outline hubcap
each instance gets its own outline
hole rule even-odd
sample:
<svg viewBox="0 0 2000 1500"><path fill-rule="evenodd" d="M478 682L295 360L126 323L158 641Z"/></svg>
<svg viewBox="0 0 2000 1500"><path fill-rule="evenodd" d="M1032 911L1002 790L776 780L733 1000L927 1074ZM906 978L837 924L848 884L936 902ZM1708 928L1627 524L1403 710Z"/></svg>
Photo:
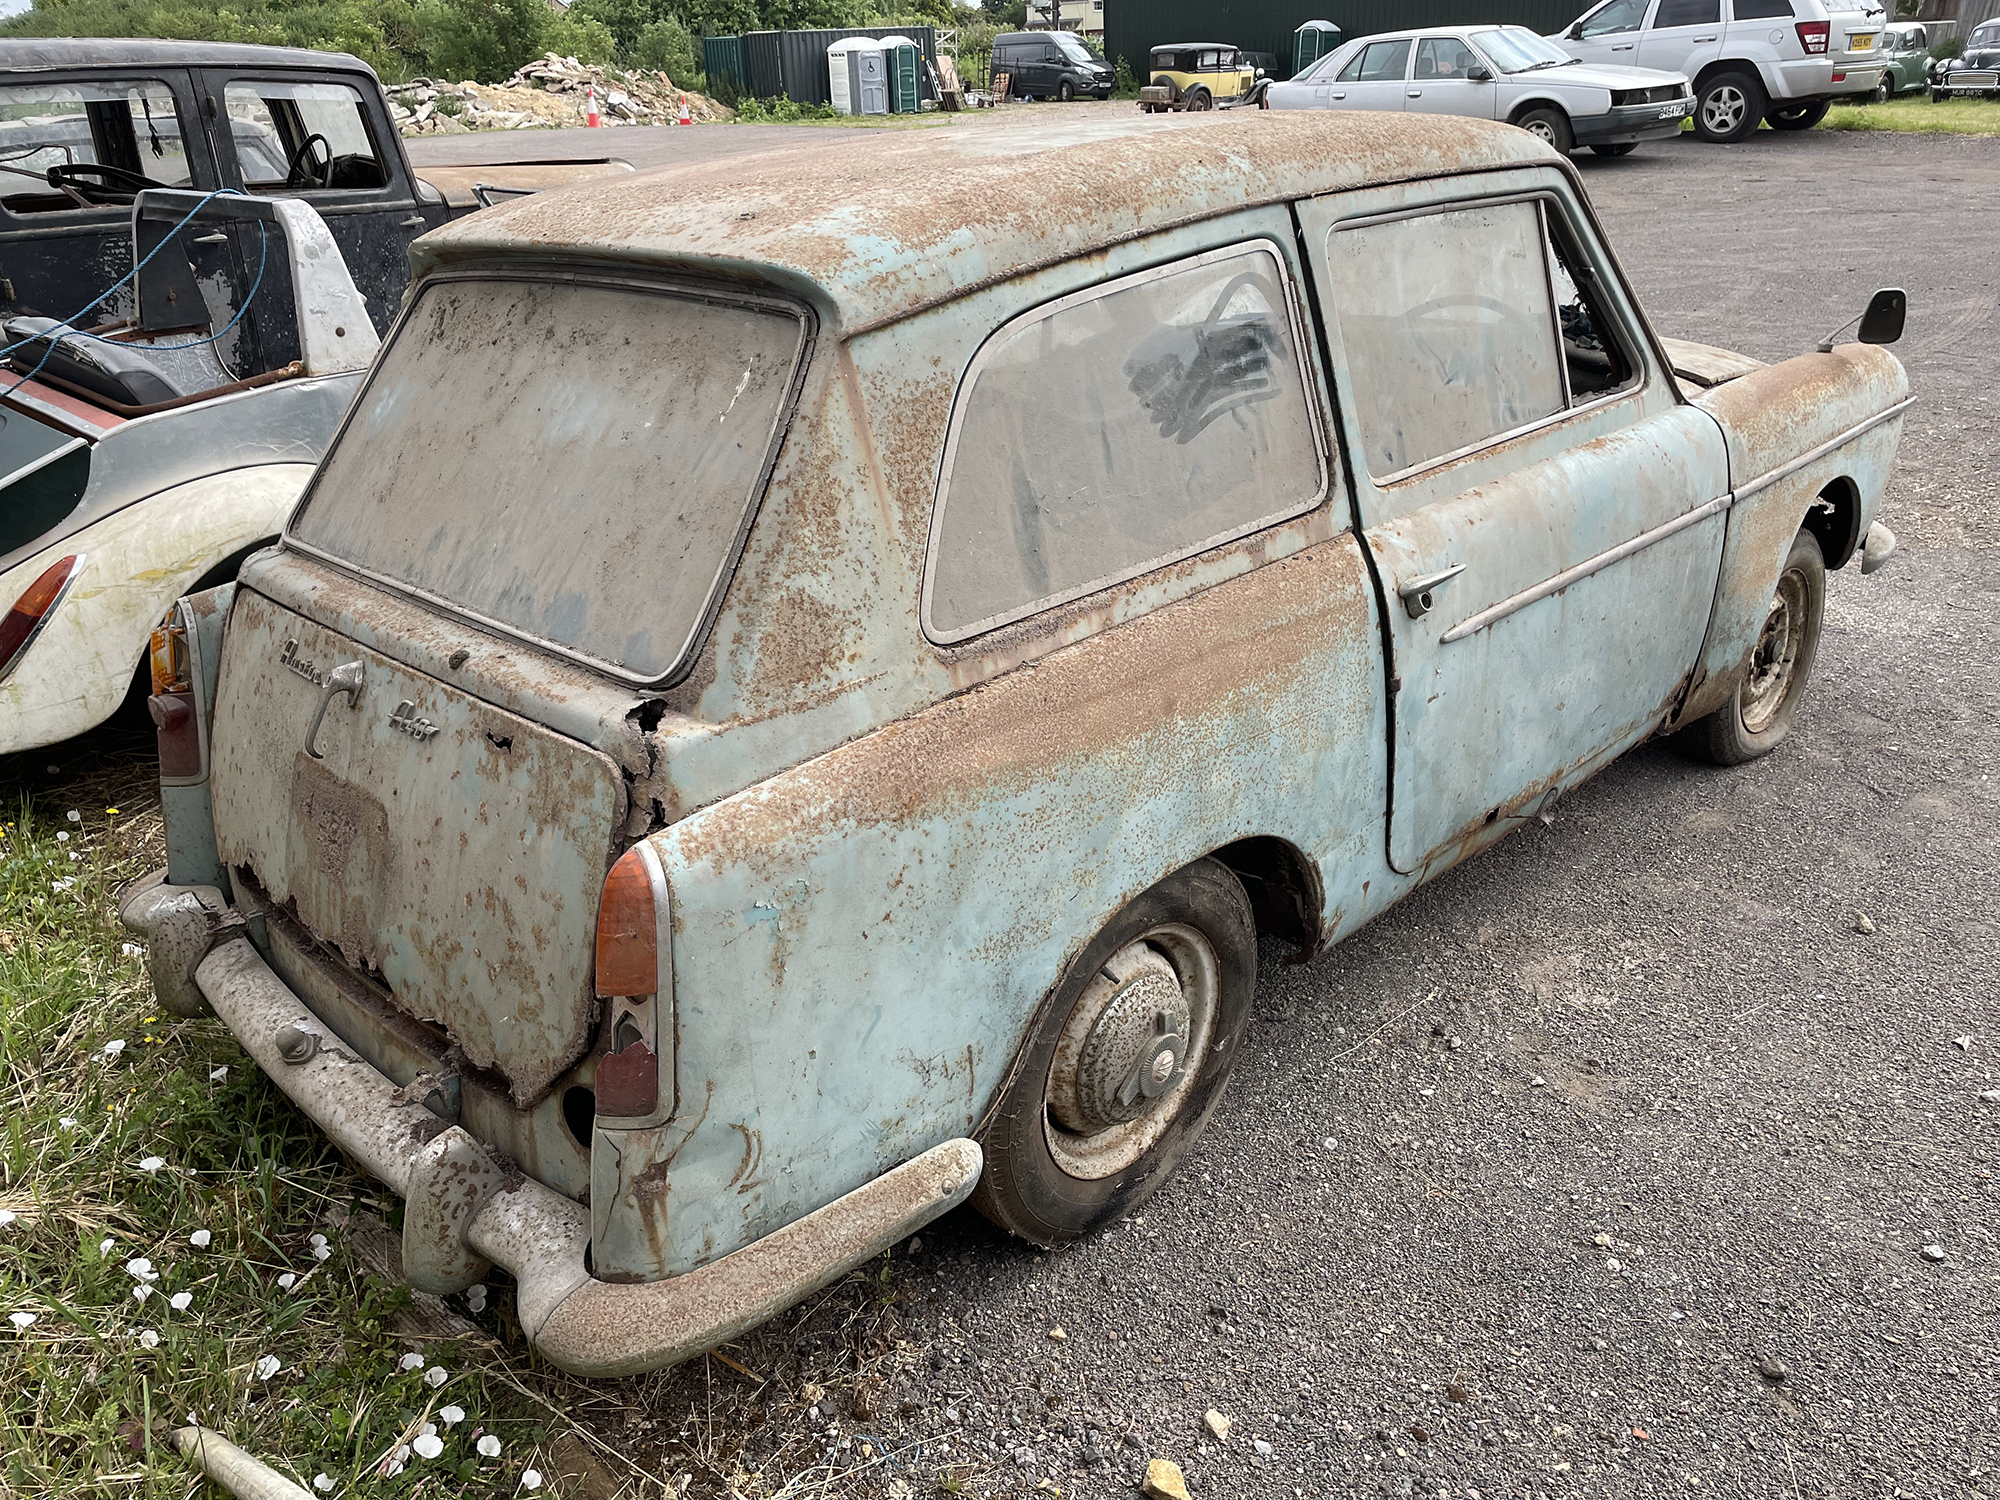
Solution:
<svg viewBox="0 0 2000 1500"><path fill-rule="evenodd" d="M1747 109L1747 100L1741 91L1732 86L1725 86L1712 92L1703 105L1704 122L1714 133L1726 133L1738 127Z"/></svg>
<svg viewBox="0 0 2000 1500"><path fill-rule="evenodd" d="M1753 734L1763 733L1772 724L1790 692L1806 624L1806 582L1800 573L1787 571L1781 578L1752 656L1751 667L1742 690L1741 714L1745 730Z"/></svg>
<svg viewBox="0 0 2000 1500"><path fill-rule="evenodd" d="M1214 1022L1219 968L1210 943L1195 929L1174 924L1157 927L1113 955L1078 998L1059 1037L1045 1090L1045 1132L1056 1163L1073 1178L1101 1179L1126 1169L1151 1147L1178 1115L1200 1070Z"/></svg>
<svg viewBox="0 0 2000 1500"><path fill-rule="evenodd" d="M1531 122L1527 125L1528 132L1546 142L1553 144L1555 137L1554 131L1548 122L1539 119Z"/></svg>

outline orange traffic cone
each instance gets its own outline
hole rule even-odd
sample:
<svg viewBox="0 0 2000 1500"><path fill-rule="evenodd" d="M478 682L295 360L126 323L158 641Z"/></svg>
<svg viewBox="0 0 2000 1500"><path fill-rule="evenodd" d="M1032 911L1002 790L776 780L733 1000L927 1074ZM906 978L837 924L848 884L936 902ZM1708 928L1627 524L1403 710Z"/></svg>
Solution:
<svg viewBox="0 0 2000 1500"><path fill-rule="evenodd" d="M601 128L601 119L594 84L587 85L586 126L590 128Z"/></svg>
<svg viewBox="0 0 2000 1500"><path fill-rule="evenodd" d="M689 102L686 93L681 93L680 98L680 109L677 123L681 125L689 125L693 124Z"/></svg>

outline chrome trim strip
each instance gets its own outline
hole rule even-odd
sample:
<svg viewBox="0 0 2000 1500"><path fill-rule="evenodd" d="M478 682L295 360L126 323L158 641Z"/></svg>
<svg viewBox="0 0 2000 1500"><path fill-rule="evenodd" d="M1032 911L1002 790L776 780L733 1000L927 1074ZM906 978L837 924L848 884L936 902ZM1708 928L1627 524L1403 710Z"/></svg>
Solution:
<svg viewBox="0 0 2000 1500"><path fill-rule="evenodd" d="M1911 396L1756 479L1511 596L1467 618L1440 637L1440 644L1461 640L1534 603L1566 589L1570 585L1719 513L1785 479L1908 409L1917 399Z"/></svg>

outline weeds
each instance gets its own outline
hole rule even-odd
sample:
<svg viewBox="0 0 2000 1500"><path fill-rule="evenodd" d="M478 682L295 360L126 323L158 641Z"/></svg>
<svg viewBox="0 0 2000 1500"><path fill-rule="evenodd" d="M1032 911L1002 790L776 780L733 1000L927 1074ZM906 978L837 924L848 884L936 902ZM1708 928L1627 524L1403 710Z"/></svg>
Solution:
<svg viewBox="0 0 2000 1500"><path fill-rule="evenodd" d="M1834 130L1981 135L2000 135L2000 102L1981 99L1954 99L1933 103L1927 95L1913 94L1886 102L1836 105L1828 111L1821 128Z"/></svg>

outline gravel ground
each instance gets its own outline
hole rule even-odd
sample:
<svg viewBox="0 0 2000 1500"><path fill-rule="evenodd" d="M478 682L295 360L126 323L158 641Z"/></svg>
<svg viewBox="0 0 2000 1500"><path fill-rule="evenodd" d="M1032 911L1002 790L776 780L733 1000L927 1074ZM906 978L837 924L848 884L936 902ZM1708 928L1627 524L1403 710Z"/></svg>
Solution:
<svg viewBox="0 0 2000 1500"><path fill-rule="evenodd" d="M1678 142L1579 166L1657 328L1775 359L1804 350L1882 284L1907 285L1913 313L1900 351L1919 395L1884 511L1906 550L1886 573L1836 575L1813 694L1792 741L1765 762L1726 772L1647 746L1563 802L1554 826L1518 834L1307 966L1268 944L1256 1019L1223 1109L1185 1171L1137 1220L1056 1255L1037 1254L963 1210L931 1228L916 1251L729 1347L763 1386L714 1361L612 1392L591 1425L650 1473L694 1472L697 1493L791 1479L794 1493L925 1494L940 1473L969 1492L1129 1496L1150 1455L1176 1459L1197 1496L2000 1496L2000 1251L1994 1219L2000 1076L1996 755L1996 367L2000 152L1951 137L1765 134L1733 149ZM1235 1423L1226 1444L1201 1432L1210 1407Z"/></svg>

